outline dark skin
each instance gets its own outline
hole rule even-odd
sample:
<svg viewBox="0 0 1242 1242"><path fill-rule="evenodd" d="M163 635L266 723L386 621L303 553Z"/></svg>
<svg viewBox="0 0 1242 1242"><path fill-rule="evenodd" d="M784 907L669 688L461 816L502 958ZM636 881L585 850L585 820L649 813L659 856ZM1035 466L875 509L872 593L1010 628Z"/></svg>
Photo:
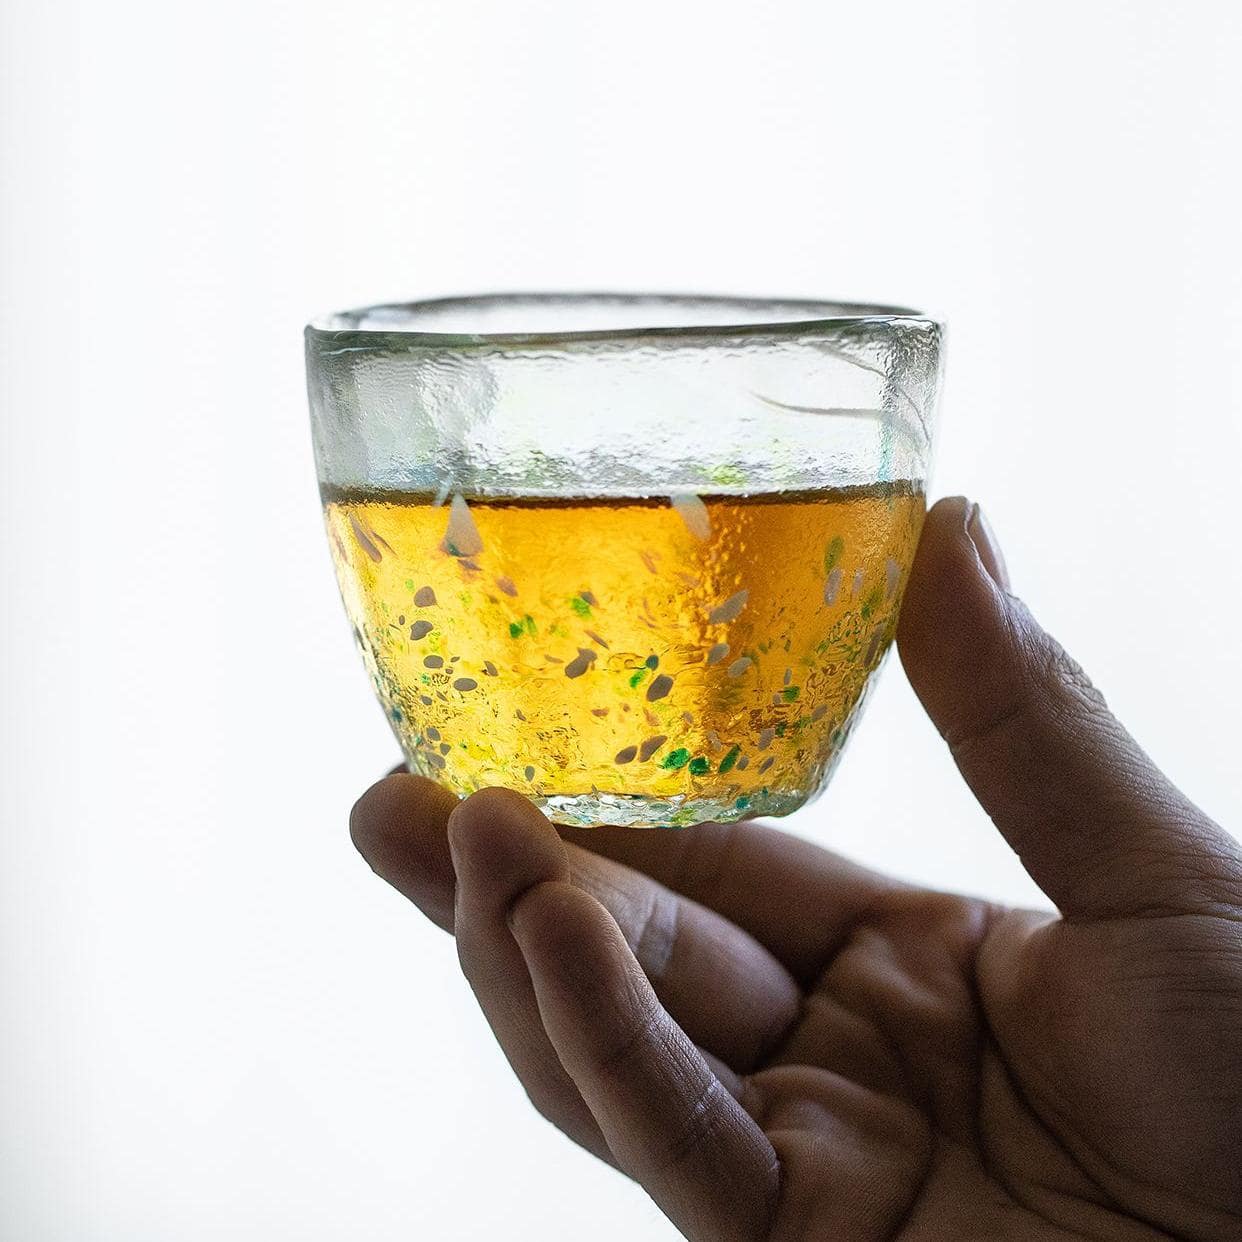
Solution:
<svg viewBox="0 0 1242 1242"><path fill-rule="evenodd" d="M366 793L353 812L353 838L370 865L456 938L463 971L534 1106L574 1140L640 1182L684 1235L696 1241L1047 1239L1242 1239L1242 851L1164 778L1114 718L1081 672L1011 593L1002 558L977 508L953 498L931 510L906 598L897 644L910 681L975 795L1059 913L1028 912L906 886L765 825L705 825L675 833L557 829L517 793L489 789L464 800L410 774L391 775Z"/></svg>

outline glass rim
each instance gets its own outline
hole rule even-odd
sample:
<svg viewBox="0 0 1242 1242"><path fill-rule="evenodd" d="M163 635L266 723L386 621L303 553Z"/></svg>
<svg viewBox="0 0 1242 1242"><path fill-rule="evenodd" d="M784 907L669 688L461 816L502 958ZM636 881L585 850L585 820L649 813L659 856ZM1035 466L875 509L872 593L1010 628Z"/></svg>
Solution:
<svg viewBox="0 0 1242 1242"><path fill-rule="evenodd" d="M923 312L896 305L799 298L657 292L575 291L541 291L458 295L401 302L381 303L314 316L304 329L306 340L352 346L359 349L400 347L454 349L533 346L543 348L580 343L635 344L647 339L695 342L747 338L812 336L857 327L876 329L904 325L919 325L943 331L943 322ZM565 305L662 305L666 307L708 307L784 311L771 317L730 322L543 331L463 333L427 330L388 325L363 327L347 322L377 315L405 312L410 319L427 310L483 308L508 304Z"/></svg>

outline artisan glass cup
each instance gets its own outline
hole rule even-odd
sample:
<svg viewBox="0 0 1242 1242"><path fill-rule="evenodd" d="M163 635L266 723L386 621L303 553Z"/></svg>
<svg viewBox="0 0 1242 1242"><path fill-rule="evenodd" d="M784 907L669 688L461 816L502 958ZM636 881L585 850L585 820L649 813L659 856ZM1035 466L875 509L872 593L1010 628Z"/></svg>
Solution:
<svg viewBox="0 0 1242 1242"><path fill-rule="evenodd" d="M341 592L366 666L410 767L462 796L488 785L515 788L560 823L671 826L791 813L825 787L892 636L924 514L943 333L939 323L903 308L782 300L579 294L490 296L373 307L324 317L306 328L309 399L325 519Z"/></svg>

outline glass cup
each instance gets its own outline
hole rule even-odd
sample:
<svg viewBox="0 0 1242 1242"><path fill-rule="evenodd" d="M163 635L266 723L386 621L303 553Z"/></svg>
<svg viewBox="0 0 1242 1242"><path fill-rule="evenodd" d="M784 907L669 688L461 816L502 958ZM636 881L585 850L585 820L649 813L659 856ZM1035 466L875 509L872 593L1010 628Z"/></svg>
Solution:
<svg viewBox="0 0 1242 1242"><path fill-rule="evenodd" d="M462 795L493 784L519 790L559 823L673 826L791 813L825 787L892 637L924 515L943 334L941 324L899 307L679 295L496 295L380 306L323 317L305 329L308 384L317 467L332 558L360 651L410 768Z"/></svg>

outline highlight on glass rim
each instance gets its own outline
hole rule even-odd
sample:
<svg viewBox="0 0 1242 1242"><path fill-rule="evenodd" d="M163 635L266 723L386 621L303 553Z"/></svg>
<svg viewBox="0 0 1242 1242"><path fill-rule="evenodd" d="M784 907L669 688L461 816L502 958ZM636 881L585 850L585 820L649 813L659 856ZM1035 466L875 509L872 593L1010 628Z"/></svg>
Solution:
<svg viewBox="0 0 1242 1242"><path fill-rule="evenodd" d="M369 675L410 768L463 796L494 784L521 791L557 823L669 827L791 813L822 790L836 765L891 641L924 514L943 341L942 325L905 308L840 303L672 296L540 294L446 299L345 312L315 321L306 330L308 385L324 515L341 594Z"/></svg>

